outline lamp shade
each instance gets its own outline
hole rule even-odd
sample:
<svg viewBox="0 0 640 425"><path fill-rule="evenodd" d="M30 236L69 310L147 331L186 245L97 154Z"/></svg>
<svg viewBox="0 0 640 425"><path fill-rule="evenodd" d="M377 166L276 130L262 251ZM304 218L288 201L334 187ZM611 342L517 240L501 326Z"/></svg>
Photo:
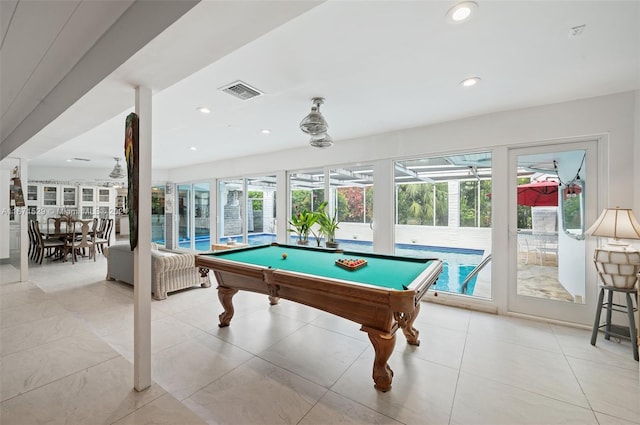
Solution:
<svg viewBox="0 0 640 425"><path fill-rule="evenodd" d="M617 208L608 208L604 210L593 225L586 231L586 234L594 236L606 237L616 239L640 239L640 226L631 209Z"/></svg>

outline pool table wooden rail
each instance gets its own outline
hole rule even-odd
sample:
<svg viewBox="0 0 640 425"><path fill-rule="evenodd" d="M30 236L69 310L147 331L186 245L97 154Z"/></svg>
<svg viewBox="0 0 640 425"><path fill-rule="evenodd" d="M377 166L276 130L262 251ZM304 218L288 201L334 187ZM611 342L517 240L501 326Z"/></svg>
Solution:
<svg viewBox="0 0 640 425"><path fill-rule="evenodd" d="M367 333L375 351L373 376L376 388L382 391L390 390L393 373L387 362L393 351L397 329L401 328L409 344L419 345L418 330L412 326L420 310L420 300L442 271L442 261L435 260L404 290L397 290L318 276L237 262L214 256L198 255L196 259L196 267L213 270L218 286L218 296L224 310L219 316L219 327L229 326L234 313L232 298L240 289L268 295L271 304L276 305L280 297L328 312L360 324L361 330Z"/></svg>

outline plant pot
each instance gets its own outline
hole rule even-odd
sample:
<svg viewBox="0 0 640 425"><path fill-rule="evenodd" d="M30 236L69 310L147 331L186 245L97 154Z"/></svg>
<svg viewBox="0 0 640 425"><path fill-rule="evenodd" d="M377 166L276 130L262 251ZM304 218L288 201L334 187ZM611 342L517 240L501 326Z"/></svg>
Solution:
<svg viewBox="0 0 640 425"><path fill-rule="evenodd" d="M334 242L326 241L325 244L326 248L331 248L333 249L338 248L339 244L338 242L332 241Z"/></svg>
<svg viewBox="0 0 640 425"><path fill-rule="evenodd" d="M310 241L306 240L298 239L297 242L298 245L302 245L307 246L309 242Z"/></svg>

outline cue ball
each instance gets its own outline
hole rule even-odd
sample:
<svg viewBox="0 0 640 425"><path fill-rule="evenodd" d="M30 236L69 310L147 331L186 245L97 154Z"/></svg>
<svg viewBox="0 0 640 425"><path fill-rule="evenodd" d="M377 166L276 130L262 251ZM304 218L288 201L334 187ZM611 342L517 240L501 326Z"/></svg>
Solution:
<svg viewBox="0 0 640 425"><path fill-rule="evenodd" d="M287 254L285 253L282 254L282 259L286 259L287 258Z"/></svg>

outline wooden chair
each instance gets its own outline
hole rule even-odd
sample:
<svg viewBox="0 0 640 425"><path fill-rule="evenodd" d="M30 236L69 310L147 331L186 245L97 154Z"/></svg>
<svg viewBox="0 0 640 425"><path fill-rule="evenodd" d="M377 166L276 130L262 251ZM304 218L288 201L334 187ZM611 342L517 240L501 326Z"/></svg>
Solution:
<svg viewBox="0 0 640 425"><path fill-rule="evenodd" d="M110 244L110 240L112 231L114 224L114 219L102 219L102 223L101 223L102 230L97 232L95 242L98 252L103 253L105 243L109 248Z"/></svg>
<svg viewBox="0 0 640 425"><path fill-rule="evenodd" d="M66 235L69 231L70 225L70 219L64 215L60 217L49 217L47 220L47 238L53 238L64 239Z"/></svg>
<svg viewBox="0 0 640 425"><path fill-rule="evenodd" d="M95 235L97 224L97 218L90 220L76 220L72 222L73 228L72 237L65 242L65 255L71 251L72 257L72 262L74 265L77 258L77 253L87 248L89 252L89 258L93 257L95 262Z"/></svg>
<svg viewBox="0 0 640 425"><path fill-rule="evenodd" d="M36 243L35 235L33 233L33 228L32 230L34 220L30 220L28 221L27 232L29 240L28 255L29 259L33 259L33 254Z"/></svg>
<svg viewBox="0 0 640 425"><path fill-rule="evenodd" d="M38 263L41 264L45 254L52 256L54 251L61 252L65 247L65 242L59 239L54 238L48 239L44 238L41 232L37 221L31 221L31 231L35 239L33 260Z"/></svg>
<svg viewBox="0 0 640 425"><path fill-rule="evenodd" d="M99 218L98 221L99 222L98 227L96 231L96 237L99 238L103 238L107 223L108 223L108 219L106 218Z"/></svg>

